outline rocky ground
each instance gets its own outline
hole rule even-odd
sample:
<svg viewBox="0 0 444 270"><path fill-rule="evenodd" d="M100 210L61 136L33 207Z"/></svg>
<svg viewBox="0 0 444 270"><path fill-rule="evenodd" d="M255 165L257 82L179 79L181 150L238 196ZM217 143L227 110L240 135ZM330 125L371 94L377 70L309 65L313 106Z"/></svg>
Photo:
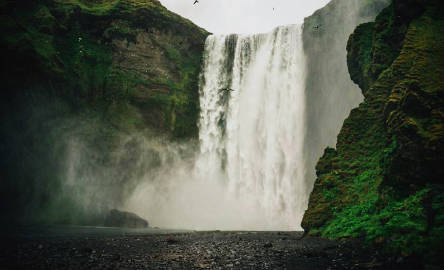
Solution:
<svg viewBox="0 0 444 270"><path fill-rule="evenodd" d="M48 229L25 229L18 232L3 232L1 239L2 250L0 254L0 269L304 269L406 269L406 261L399 258L385 258L376 251L363 248L358 242L334 242L318 238L308 237L301 238L302 232L235 232L213 231L200 232L180 231L168 231L151 229L143 230L129 230L97 228L61 227Z"/></svg>

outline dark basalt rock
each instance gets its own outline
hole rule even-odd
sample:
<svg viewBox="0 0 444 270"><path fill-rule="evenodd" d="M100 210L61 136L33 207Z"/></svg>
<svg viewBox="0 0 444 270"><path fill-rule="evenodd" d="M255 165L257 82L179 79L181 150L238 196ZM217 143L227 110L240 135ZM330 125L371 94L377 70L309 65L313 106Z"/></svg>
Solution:
<svg viewBox="0 0 444 270"><path fill-rule="evenodd" d="M108 227L114 227L137 228L146 228L150 225L149 224L146 220L133 213L124 211L120 211L116 209L112 209L108 214L105 219L104 225Z"/></svg>

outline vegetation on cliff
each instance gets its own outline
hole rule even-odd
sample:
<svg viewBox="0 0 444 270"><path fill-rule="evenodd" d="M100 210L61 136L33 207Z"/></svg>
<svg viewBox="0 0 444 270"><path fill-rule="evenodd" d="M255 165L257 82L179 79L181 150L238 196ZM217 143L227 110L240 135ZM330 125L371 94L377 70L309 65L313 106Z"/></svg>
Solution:
<svg viewBox="0 0 444 270"><path fill-rule="evenodd" d="M160 128L178 137L188 137L197 135L196 119L198 110L197 95L197 81L204 41L207 33L190 22L168 11L157 1L117 1L56 0L18 5L12 1L2 1L2 43L3 53L8 59L8 77L15 80L9 80L8 84L16 83L34 85L51 84L57 94L70 99L71 104L76 106L94 103L111 118L117 117L113 124L130 126L137 129L149 127ZM122 123L120 115L123 109L131 114L131 106L138 110L140 115L132 115L130 123ZM159 115L154 120L149 117L150 113ZM150 106L143 106L138 102L149 103Z"/></svg>
<svg viewBox="0 0 444 270"><path fill-rule="evenodd" d="M83 162L88 163L85 172L94 168L114 168L119 177L111 177L105 185L116 187L117 193L108 195L118 202L124 191L132 186L130 175L137 163L139 153L132 142L126 142L127 156L118 165L111 155L126 135L148 131L152 134L177 139L196 138L199 107L198 92L198 80L205 39L208 33L185 19L167 10L156 0L72 0L8 1L0 1L1 24L0 51L2 56L3 96L1 103L0 148L2 171L2 221L10 222L19 217L19 222L40 220L53 221L49 212L62 218L62 222L71 223L84 210L78 210L68 196L57 194L62 192L61 183L66 182L68 142L80 137L91 153ZM124 168L128 175L117 171Z"/></svg>
<svg viewBox="0 0 444 270"><path fill-rule="evenodd" d="M361 24L349 39L347 60L352 80L360 86L365 97L364 102L350 113L338 137L336 149L328 148L317 165L317 179L302 226L312 234L319 234L327 238L362 237L369 243L379 246L388 252L421 259L425 265L432 267L444 264L439 254L444 237L444 174L442 166L444 149L444 73L444 21L442 1L395 1L381 12L374 23Z"/></svg>
<svg viewBox="0 0 444 270"><path fill-rule="evenodd" d="M349 75L345 59L347 54L345 49L348 38L357 26L362 23L373 21L378 13L389 4L389 0L370 0L366 1L332 0L324 7L318 10L310 16L304 19L303 36L304 51L306 58L306 64L305 97L307 106L305 115L306 119L306 131L304 141L304 160L306 168L314 168L317 162L322 155L324 149L327 145L334 146L336 142L336 137L342 126L344 119L348 116L350 111L362 101L363 97L357 85L347 79ZM308 188L307 193L311 191L316 176L314 170L307 170L305 176Z"/></svg>

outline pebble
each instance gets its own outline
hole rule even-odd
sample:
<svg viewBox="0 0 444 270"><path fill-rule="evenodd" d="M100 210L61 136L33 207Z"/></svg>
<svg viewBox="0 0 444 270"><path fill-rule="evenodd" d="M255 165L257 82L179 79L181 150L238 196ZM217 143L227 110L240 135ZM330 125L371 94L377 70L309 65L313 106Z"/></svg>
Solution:
<svg viewBox="0 0 444 270"><path fill-rule="evenodd" d="M73 238L68 241L62 237L48 237L43 246L40 240L31 238L21 239L17 250L12 245L0 254L0 269L20 268L25 269L31 267L37 269L57 269L69 267L73 269L101 269L105 268L116 269L191 269L195 268L208 269L336 269L354 269L373 261L377 253L365 250L359 245L349 247L346 243L339 246L335 243L325 239L307 237L298 241L301 233L297 232L281 233L265 232L259 233L241 232L243 233L217 231L215 232L196 232L177 234L161 234L154 233L142 235L102 236ZM40 250L47 246L43 257ZM13 261L13 256L7 254L14 254L18 259ZM242 241L238 240L241 233ZM3 267L2 263L9 267Z"/></svg>

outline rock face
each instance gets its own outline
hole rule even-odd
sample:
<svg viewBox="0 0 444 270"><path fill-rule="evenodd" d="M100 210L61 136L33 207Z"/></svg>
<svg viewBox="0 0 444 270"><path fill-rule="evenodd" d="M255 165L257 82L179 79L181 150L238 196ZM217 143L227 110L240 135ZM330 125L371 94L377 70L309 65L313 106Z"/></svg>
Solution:
<svg viewBox="0 0 444 270"><path fill-rule="evenodd" d="M305 156L306 168L314 168L322 154L325 147L329 146L333 147L336 143L336 137L340 130L344 120L352 109L358 106L363 99L360 89L350 80L346 60L347 53L345 49L348 38L358 24L373 21L381 10L388 5L388 0L359 1L353 0L333 0L304 20L303 36L304 50L306 57L307 68L306 81L306 102L307 106L306 119L307 130L305 138ZM314 170L309 169L305 177L310 193L315 177Z"/></svg>
<svg viewBox="0 0 444 270"><path fill-rule="evenodd" d="M149 224L146 220L133 213L124 211L120 211L116 209L112 209L108 214L105 219L104 224L104 226L109 227L135 228L146 228L150 225Z"/></svg>
<svg viewBox="0 0 444 270"><path fill-rule="evenodd" d="M112 123L121 129L150 127L157 131L170 133L174 136L188 137L197 135L198 90L197 84L206 32L185 19L165 9L157 0L127 1L54 0L28 4L22 8L11 2L2 4L6 22L2 27L4 33L1 44L9 61L4 64L9 66L8 75L15 79L7 82L16 86L45 84L45 80L51 80L55 93L71 100L75 104L87 102L103 106ZM122 117L131 117L133 123L122 121Z"/></svg>
<svg viewBox="0 0 444 270"><path fill-rule="evenodd" d="M351 237L363 237L370 243L380 245L383 250L407 256L419 256L426 265L443 265L438 250L443 240L444 190L443 180L444 126L444 73L444 17L442 1L395 1L379 14L375 22L360 25L350 37L347 47L347 62L352 80L360 86L365 98L358 108L354 109L345 121L337 140L336 150L328 148L317 165L317 179L302 224L304 230L330 238Z"/></svg>
<svg viewBox="0 0 444 270"><path fill-rule="evenodd" d="M82 181L88 182L90 186L107 186L101 189L109 193L104 198L115 198L117 203L134 185L132 178L137 166L152 166L158 159L154 150L143 156L136 141L126 139L131 134L147 133L175 140L196 138L198 133L197 122L199 109L198 82L205 39L208 33L187 20L167 10L156 0L43 0L39 1L2 1L0 8L2 19L0 45L3 89L0 104L0 155L2 175L0 185L2 214L0 221L37 222L55 221L69 223L79 220L82 210L73 205L74 198L70 198L62 189L73 164L81 164L83 175L74 177L68 184L73 194L86 193L81 190L72 190ZM96 177L87 176L92 171L108 171L104 182L95 181ZM80 154L80 163L71 162L65 157L79 154L83 149L88 149L87 154ZM80 139L81 143L71 143Z"/></svg>

